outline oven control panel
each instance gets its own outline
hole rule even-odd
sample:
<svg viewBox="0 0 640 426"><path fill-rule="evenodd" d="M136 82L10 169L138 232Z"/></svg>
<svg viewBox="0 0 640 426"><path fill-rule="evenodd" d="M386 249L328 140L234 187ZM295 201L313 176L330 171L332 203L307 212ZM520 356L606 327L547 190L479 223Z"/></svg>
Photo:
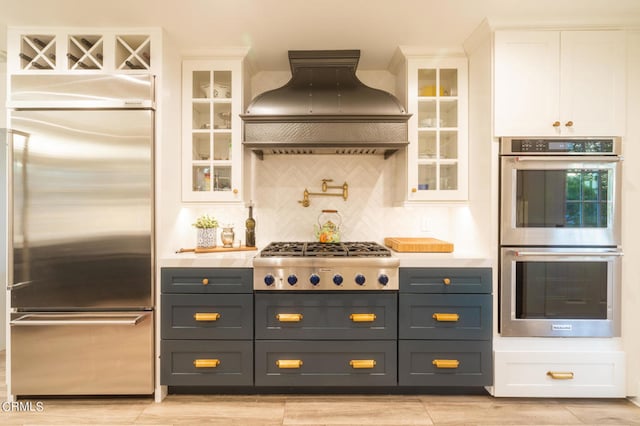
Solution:
<svg viewBox="0 0 640 426"><path fill-rule="evenodd" d="M501 143L501 155L516 155L520 154L533 155L620 155L619 138L578 139L546 139L524 138L502 138Z"/></svg>

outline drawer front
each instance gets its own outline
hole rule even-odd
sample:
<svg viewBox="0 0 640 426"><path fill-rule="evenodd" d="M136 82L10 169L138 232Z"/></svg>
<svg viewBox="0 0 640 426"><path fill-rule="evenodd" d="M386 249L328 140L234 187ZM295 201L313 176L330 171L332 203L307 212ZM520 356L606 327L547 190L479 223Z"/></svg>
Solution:
<svg viewBox="0 0 640 426"><path fill-rule="evenodd" d="M493 380L491 343L483 341L415 341L399 340L399 385L404 386L484 386L491 385Z"/></svg>
<svg viewBox="0 0 640 426"><path fill-rule="evenodd" d="M256 339L294 339L375 340L395 339L397 335L397 294L349 293L333 292L320 294L302 293L291 294L257 293L255 297Z"/></svg>
<svg viewBox="0 0 640 426"><path fill-rule="evenodd" d="M161 298L162 307L161 314L161 335L163 339L217 339L240 340L253 338L253 294L163 294Z"/></svg>
<svg viewBox="0 0 640 426"><path fill-rule="evenodd" d="M255 341L255 380L256 386L395 386L397 382L396 370L397 366L396 352L396 341L324 341L320 342L300 341Z"/></svg>
<svg viewBox="0 0 640 426"><path fill-rule="evenodd" d="M253 270L250 268L161 268L161 284L163 293L252 293L253 285Z"/></svg>
<svg viewBox="0 0 640 426"><path fill-rule="evenodd" d="M625 355L623 351L552 352L496 351L495 356L496 373L494 390L495 396L516 397L626 397L625 362Z"/></svg>
<svg viewBox="0 0 640 426"><path fill-rule="evenodd" d="M161 385L195 385L202 386L253 385L253 341L199 341L177 340L163 340L161 344Z"/></svg>
<svg viewBox="0 0 640 426"><path fill-rule="evenodd" d="M406 293L486 293L488 294L492 292L492 279L491 268L400 268L399 274L400 278L400 291Z"/></svg>
<svg viewBox="0 0 640 426"><path fill-rule="evenodd" d="M399 299L399 339L405 339L482 340L490 340L492 335L492 296L488 294L400 294Z"/></svg>

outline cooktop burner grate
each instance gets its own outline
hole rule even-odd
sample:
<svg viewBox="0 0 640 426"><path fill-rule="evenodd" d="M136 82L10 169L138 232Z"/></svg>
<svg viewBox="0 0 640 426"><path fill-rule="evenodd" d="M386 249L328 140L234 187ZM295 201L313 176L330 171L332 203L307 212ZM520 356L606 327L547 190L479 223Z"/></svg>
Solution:
<svg viewBox="0 0 640 426"><path fill-rule="evenodd" d="M391 257L391 251L375 242L355 242L333 243L305 242L272 242L260 252L260 256L263 257L364 257Z"/></svg>

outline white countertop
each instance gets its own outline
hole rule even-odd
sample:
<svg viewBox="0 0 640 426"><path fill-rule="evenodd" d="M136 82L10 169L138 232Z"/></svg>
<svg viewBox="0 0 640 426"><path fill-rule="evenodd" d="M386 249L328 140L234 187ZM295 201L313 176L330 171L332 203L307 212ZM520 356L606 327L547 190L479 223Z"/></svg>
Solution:
<svg viewBox="0 0 640 426"><path fill-rule="evenodd" d="M252 251L225 252L219 253L200 253L196 254L192 252L177 253L159 258L159 267L252 267L252 260L260 251ZM394 256L400 259L400 267L493 267L493 260L489 257L467 253L402 253L392 252Z"/></svg>

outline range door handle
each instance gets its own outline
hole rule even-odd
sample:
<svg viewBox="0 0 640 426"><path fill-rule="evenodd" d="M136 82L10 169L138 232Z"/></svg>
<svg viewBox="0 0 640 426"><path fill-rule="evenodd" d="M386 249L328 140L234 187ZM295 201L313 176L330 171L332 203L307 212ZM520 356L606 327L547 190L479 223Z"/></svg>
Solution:
<svg viewBox="0 0 640 426"><path fill-rule="evenodd" d="M280 314L276 314L276 319L281 322L300 322L303 318L303 314L299 313L278 313Z"/></svg>
<svg viewBox="0 0 640 426"><path fill-rule="evenodd" d="M435 359L431 362L436 368L441 369L453 369L458 368L460 363L459 360L441 359Z"/></svg>
<svg viewBox="0 0 640 426"><path fill-rule="evenodd" d="M350 314L349 319L354 322L371 322L375 321L377 317L374 313L354 313Z"/></svg>
<svg viewBox="0 0 640 426"><path fill-rule="evenodd" d="M611 256L615 256L620 257L624 255L622 251L616 250L587 251L561 251L563 252L555 251L524 251L514 250L513 252L516 257L529 256L547 256L551 257L572 256L587 256L592 257Z"/></svg>
<svg viewBox="0 0 640 426"><path fill-rule="evenodd" d="M459 319L459 314L455 313L433 313L432 318L439 322L457 322Z"/></svg>
<svg viewBox="0 0 640 426"><path fill-rule="evenodd" d="M10 321L11 326L39 326L84 325L113 325L134 326L140 323L146 317L151 313L144 313L140 314L136 313L134 314L76 314L72 315L64 314L26 314Z"/></svg>

